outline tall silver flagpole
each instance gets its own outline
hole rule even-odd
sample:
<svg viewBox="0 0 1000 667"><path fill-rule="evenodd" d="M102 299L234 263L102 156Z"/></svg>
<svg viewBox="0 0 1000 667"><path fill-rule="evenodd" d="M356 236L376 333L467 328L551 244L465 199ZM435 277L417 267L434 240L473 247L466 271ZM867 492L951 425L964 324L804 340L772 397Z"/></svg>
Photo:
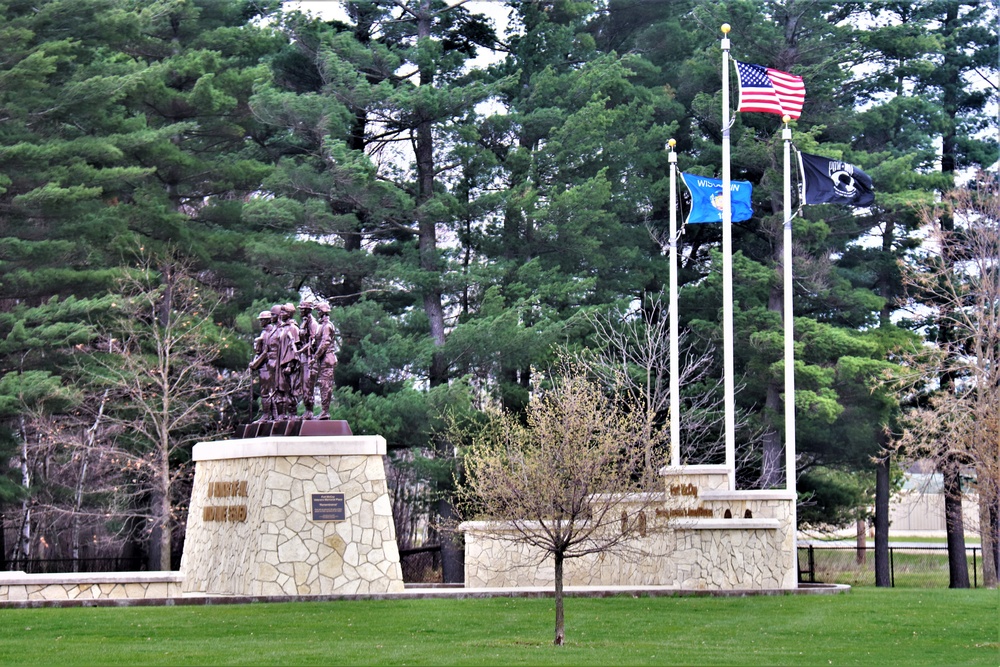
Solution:
<svg viewBox="0 0 1000 667"><path fill-rule="evenodd" d="M790 117L785 114L782 137L784 142L784 185L783 276L784 376L785 452L786 489L793 492L796 490L796 450L795 417L794 349L792 239L792 230L790 149L792 136L791 130L788 125Z"/></svg>
<svg viewBox="0 0 1000 667"><path fill-rule="evenodd" d="M724 373L725 462L729 475L729 488L735 490L735 406L733 296L731 176L730 167L729 53L730 45L728 34L731 28L729 24L722 24L721 30L725 37L721 40L722 58L722 185L723 192L722 231L723 279L723 351Z"/></svg>
<svg viewBox="0 0 1000 667"><path fill-rule="evenodd" d="M669 283L670 391L670 426L671 448L671 466L680 466L680 425L679 392L679 340L678 305L677 208L676 186L677 166L677 155L674 149L677 140L671 138L668 143L669 152L668 157L670 168L670 189L669 256L670 272Z"/></svg>

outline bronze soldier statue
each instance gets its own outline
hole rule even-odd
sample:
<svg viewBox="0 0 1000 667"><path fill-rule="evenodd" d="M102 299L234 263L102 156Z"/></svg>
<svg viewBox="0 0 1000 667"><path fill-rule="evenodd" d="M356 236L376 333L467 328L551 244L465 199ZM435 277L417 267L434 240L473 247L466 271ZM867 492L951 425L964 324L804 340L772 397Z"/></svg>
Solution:
<svg viewBox="0 0 1000 667"><path fill-rule="evenodd" d="M276 365L275 381L276 387L275 397L278 419L287 420L296 417L298 398L301 392L299 366L299 329L293 318L295 306L290 303L279 306L279 320L275 330L268 340L268 349L269 361L273 358Z"/></svg>
<svg viewBox="0 0 1000 667"><path fill-rule="evenodd" d="M313 372L316 376L320 392L320 401L322 409L318 419L329 419L329 410L334 382L334 373L337 360L336 353L336 331L329 319L330 307L328 303L322 302L316 307L320 314L313 357L314 363Z"/></svg>
<svg viewBox="0 0 1000 667"><path fill-rule="evenodd" d="M313 358L316 342L316 336L319 326L312 314L316 304L308 299L304 299L298 304L301 317L299 347L301 396L305 411L303 415L303 419L314 419L313 415L315 396L316 376Z"/></svg>
<svg viewBox="0 0 1000 667"><path fill-rule="evenodd" d="M276 418L276 414L274 402L274 380L273 369L267 364L268 358L266 340L272 334L275 328L274 323L274 317L271 311L266 310L259 313L258 317L261 327L261 333L253 342L254 357L249 366L253 370L257 372L259 380L261 407L261 412L257 422L272 421Z"/></svg>

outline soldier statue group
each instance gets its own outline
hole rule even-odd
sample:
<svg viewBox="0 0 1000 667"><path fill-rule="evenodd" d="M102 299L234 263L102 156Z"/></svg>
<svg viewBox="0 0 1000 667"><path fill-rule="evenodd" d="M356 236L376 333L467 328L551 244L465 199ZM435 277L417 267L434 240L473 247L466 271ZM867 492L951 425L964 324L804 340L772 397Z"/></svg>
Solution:
<svg viewBox="0 0 1000 667"><path fill-rule="evenodd" d="M269 311L262 311L258 317L263 331L254 341L254 359L249 365L259 376L261 403L261 415L257 422L290 420L297 417L299 401L305 406L304 419L329 419L329 409L334 382L334 372L337 361L335 340L336 331L329 319L330 305L324 302L316 303L305 299L298 304L302 322L297 323L294 318L296 307L291 303L273 306ZM315 391L319 387L321 411L318 416L314 415ZM311 314L315 310L319 312L318 320Z"/></svg>

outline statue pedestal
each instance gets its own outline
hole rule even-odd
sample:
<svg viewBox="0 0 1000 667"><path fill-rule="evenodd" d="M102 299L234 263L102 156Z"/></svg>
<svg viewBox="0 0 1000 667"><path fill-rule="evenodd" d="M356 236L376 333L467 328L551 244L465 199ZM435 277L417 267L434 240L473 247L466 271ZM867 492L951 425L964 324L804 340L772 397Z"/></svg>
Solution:
<svg viewBox="0 0 1000 667"><path fill-rule="evenodd" d="M403 591L403 582L383 462L387 444L381 436L299 436L291 437L262 437L196 444L193 454L196 467L181 569L184 575L184 591L220 595L297 595L360 594Z"/></svg>

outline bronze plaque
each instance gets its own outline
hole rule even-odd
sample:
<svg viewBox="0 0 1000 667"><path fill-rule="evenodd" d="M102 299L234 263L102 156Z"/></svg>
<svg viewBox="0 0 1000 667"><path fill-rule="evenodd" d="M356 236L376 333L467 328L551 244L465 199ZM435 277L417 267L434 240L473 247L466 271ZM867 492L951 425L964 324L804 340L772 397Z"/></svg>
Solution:
<svg viewBox="0 0 1000 667"><path fill-rule="evenodd" d="M312 494L312 499L313 521L342 521L346 519L346 513L344 493L320 493L318 494Z"/></svg>

